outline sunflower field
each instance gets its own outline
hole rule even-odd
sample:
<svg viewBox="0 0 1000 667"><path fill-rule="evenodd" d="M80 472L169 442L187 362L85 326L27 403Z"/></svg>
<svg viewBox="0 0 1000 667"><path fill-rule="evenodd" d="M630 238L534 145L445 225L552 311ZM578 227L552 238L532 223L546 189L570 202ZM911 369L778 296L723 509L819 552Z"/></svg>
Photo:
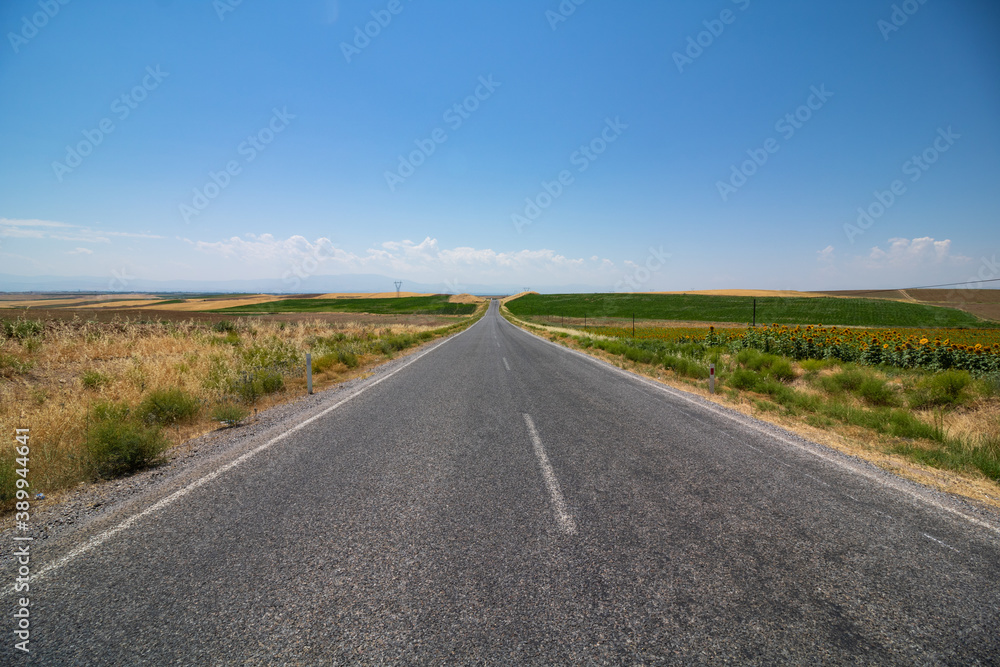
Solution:
<svg viewBox="0 0 1000 667"><path fill-rule="evenodd" d="M1000 329L896 329L825 327L821 325L798 326L792 327L775 324L771 326L741 329L717 329L713 327L637 327L633 333L632 327L600 327L587 329L588 333L607 337L644 340L660 340L679 343L694 342L711 347L724 347L734 352L744 349L754 349L795 359L832 359L872 366L885 365L911 369L942 370L953 369L966 370L977 375L1000 372Z"/></svg>

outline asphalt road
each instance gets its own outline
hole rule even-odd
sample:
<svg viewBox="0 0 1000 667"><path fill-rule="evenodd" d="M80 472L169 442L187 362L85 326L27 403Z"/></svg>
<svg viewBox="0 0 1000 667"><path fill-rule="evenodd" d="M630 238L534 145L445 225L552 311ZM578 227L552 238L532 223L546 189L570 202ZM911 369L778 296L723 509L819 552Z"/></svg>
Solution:
<svg viewBox="0 0 1000 667"><path fill-rule="evenodd" d="M30 655L15 651L8 631L1 655L5 664L337 664L360 663L621 664L997 664L1000 660L1000 531L994 518L780 431L539 340L501 320L494 306L482 322L360 385L359 393L329 392L305 425L288 423L260 436L218 474L160 498L152 497L123 516L35 552L34 568L47 568L32 587Z"/></svg>

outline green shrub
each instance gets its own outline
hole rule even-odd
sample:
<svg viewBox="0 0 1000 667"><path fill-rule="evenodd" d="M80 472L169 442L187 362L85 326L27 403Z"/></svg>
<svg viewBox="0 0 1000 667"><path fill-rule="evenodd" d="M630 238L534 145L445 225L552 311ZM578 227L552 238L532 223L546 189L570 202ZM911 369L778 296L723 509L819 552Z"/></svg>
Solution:
<svg viewBox="0 0 1000 667"><path fill-rule="evenodd" d="M19 340L23 340L41 335L44 330L42 322L38 320L19 319L15 320L5 320L2 324L2 332L6 337Z"/></svg>
<svg viewBox="0 0 1000 667"><path fill-rule="evenodd" d="M230 345L237 348L241 343L241 341L238 333L234 331L229 331L225 336L216 338L214 337L209 339L209 343L212 345Z"/></svg>
<svg viewBox="0 0 1000 667"><path fill-rule="evenodd" d="M130 419L129 408L123 404L102 403L94 407L91 412L86 440L86 447L94 475L108 479L128 474L156 464L161 460L162 454L169 446L162 434L159 426L149 426Z"/></svg>
<svg viewBox="0 0 1000 667"><path fill-rule="evenodd" d="M923 463L936 467L958 470L974 468L995 481L1000 481L1000 436L992 435L976 444L964 443L952 440L946 441L942 447L931 449L915 446L908 442L895 447L893 451L907 455Z"/></svg>
<svg viewBox="0 0 1000 667"><path fill-rule="evenodd" d="M759 375L753 371L746 369L736 369L728 379L728 384L732 387L747 391L753 391L757 386L760 380Z"/></svg>
<svg viewBox="0 0 1000 667"><path fill-rule="evenodd" d="M979 378L978 385L980 392L986 396L996 396L1000 395L1000 372L994 372L992 373L987 373Z"/></svg>
<svg viewBox="0 0 1000 667"><path fill-rule="evenodd" d="M214 354L209 356L209 368L202 381L203 388L219 391L224 391L230 388L234 382L234 373L229 362L224 355L218 354Z"/></svg>
<svg viewBox="0 0 1000 667"><path fill-rule="evenodd" d="M235 333L237 330L236 324L229 320L224 320L217 322L212 326L212 330L216 332L223 333Z"/></svg>
<svg viewBox="0 0 1000 667"><path fill-rule="evenodd" d="M768 374L777 380L783 382L791 382L797 378L797 374L793 368L789 360L784 358L776 358L770 365L768 369Z"/></svg>
<svg viewBox="0 0 1000 667"><path fill-rule="evenodd" d="M277 392L284 388L284 379L280 372L270 369L265 369L252 373L248 373L232 384L231 391L246 402L250 404L265 395Z"/></svg>
<svg viewBox="0 0 1000 667"><path fill-rule="evenodd" d="M778 356L767 353L758 353L757 356L749 361L746 366L752 370L759 371L763 371L768 370L781 360Z"/></svg>
<svg viewBox="0 0 1000 667"><path fill-rule="evenodd" d="M764 376L773 378L781 382L791 382L798 376L788 359L772 354L760 352L751 348L746 348L738 352L735 356L736 362L749 370L757 372Z"/></svg>
<svg viewBox="0 0 1000 667"><path fill-rule="evenodd" d="M820 406L820 414L848 424L865 427L881 433L903 438L923 438L940 441L944 435L934 427L919 420L906 410L884 407L873 409L858 408L834 401L829 401Z"/></svg>
<svg viewBox="0 0 1000 667"><path fill-rule="evenodd" d="M262 368L274 368L279 367L288 368L297 364L301 363L301 353L292 343L284 341L274 336L242 351L241 356L245 366L253 369Z"/></svg>
<svg viewBox="0 0 1000 667"><path fill-rule="evenodd" d="M868 376L865 372L854 368L848 368L837 373L831 376L837 384L843 390L852 392L857 391Z"/></svg>
<svg viewBox="0 0 1000 667"><path fill-rule="evenodd" d="M625 357L631 361L638 363L651 363L655 355L654 353L648 350L631 347L628 347L625 352Z"/></svg>
<svg viewBox="0 0 1000 667"><path fill-rule="evenodd" d="M379 340L376 344L376 349L384 355L391 357L395 352L403 350L418 344L418 338L409 334L398 334L396 335L387 335Z"/></svg>
<svg viewBox="0 0 1000 667"><path fill-rule="evenodd" d="M704 365L694 361L686 360L684 367L680 371L682 375L694 379L707 379L709 376L709 369Z"/></svg>
<svg viewBox="0 0 1000 667"><path fill-rule="evenodd" d="M836 394L845 391L853 392L859 389L862 384L869 375L860 370L855 368L846 368L835 374L821 378L819 383L821 387L829 393Z"/></svg>
<svg viewBox="0 0 1000 667"><path fill-rule="evenodd" d="M94 370L86 370L81 377L81 382L86 389L98 389L109 384L111 382L111 378L104 374Z"/></svg>
<svg viewBox="0 0 1000 667"><path fill-rule="evenodd" d="M924 378L913 387L907 391L907 402L911 409L928 409L938 407L953 407L963 404L971 398L968 390L974 386L974 382L971 376L967 371L959 370L948 370L934 373ZM977 384L989 393L989 386L981 381Z"/></svg>
<svg viewBox="0 0 1000 667"><path fill-rule="evenodd" d="M627 346L618 340L610 339L612 340L596 340L594 346L611 354L620 356L624 355L627 349Z"/></svg>
<svg viewBox="0 0 1000 667"><path fill-rule="evenodd" d="M200 411L200 403L196 398L177 388L153 391L145 397L136 410L138 417L147 423L165 425L187 420L194 418Z"/></svg>
<svg viewBox="0 0 1000 667"><path fill-rule="evenodd" d="M825 369L835 364L837 361L830 359L804 359L800 361L800 365L807 373L815 373Z"/></svg>
<svg viewBox="0 0 1000 667"><path fill-rule="evenodd" d="M660 361L666 370L672 370L679 375L696 379L704 379L708 377L709 373L708 368L699 363L683 357L668 354L664 354Z"/></svg>
<svg viewBox="0 0 1000 667"><path fill-rule="evenodd" d="M312 358L312 369L313 373L321 373L326 371L338 362L337 355L334 353L327 353L329 354L318 355Z"/></svg>
<svg viewBox="0 0 1000 667"><path fill-rule="evenodd" d="M259 383L264 394L271 394L284 389L284 381L283 376L279 372L272 370L266 370L259 373L256 379Z"/></svg>
<svg viewBox="0 0 1000 667"><path fill-rule="evenodd" d="M30 371L34 365L32 361L22 361L16 356L0 352L0 377L11 377L15 375L21 375Z"/></svg>
<svg viewBox="0 0 1000 667"><path fill-rule="evenodd" d="M921 383L923 387L929 390L931 399L934 405L961 405L967 398L966 390L972 383L972 377L968 371L951 369L934 373Z"/></svg>
<svg viewBox="0 0 1000 667"><path fill-rule="evenodd" d="M339 362L352 369L357 367L359 364L359 359L355 353L345 350L338 350L336 354Z"/></svg>
<svg viewBox="0 0 1000 667"><path fill-rule="evenodd" d="M239 425L249 414L245 408L234 403L225 403L216 406L212 412L212 419L223 423L229 427L234 427Z"/></svg>
<svg viewBox="0 0 1000 667"><path fill-rule="evenodd" d="M833 420L819 415L807 415L804 419L805 422L810 425L815 427L824 429L828 428L834 424Z"/></svg>
<svg viewBox="0 0 1000 667"><path fill-rule="evenodd" d="M872 405L879 406L890 406L897 404L897 397L895 392L887 385L885 381L875 377L867 377L862 381L857 390L857 394L866 402Z"/></svg>

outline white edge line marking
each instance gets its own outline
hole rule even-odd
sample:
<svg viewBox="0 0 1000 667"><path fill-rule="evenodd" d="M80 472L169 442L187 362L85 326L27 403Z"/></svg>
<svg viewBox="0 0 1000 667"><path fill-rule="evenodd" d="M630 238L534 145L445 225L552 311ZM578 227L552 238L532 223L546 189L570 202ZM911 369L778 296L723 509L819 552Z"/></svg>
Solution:
<svg viewBox="0 0 1000 667"><path fill-rule="evenodd" d="M100 533L55 561L46 565L30 577L29 582L33 583L43 576L64 566L81 555L99 546L115 535L130 528L140 520L168 506L209 482L215 479L308 425L340 407L368 390L401 371L427 354L434 351L472 328L473 325L415 356L391 372L363 387L329 407L273 438L262 445L243 454L234 460L165 497L149 507L115 526ZM12 587L0 593L0 597L16 592Z"/></svg>
<svg viewBox="0 0 1000 667"><path fill-rule="evenodd" d="M505 366L507 371L509 371L512 369L511 368L506 358L504 356L503 360L504 366Z"/></svg>
<svg viewBox="0 0 1000 667"><path fill-rule="evenodd" d="M576 531L576 524L568 509L561 492L559 483L548 459L530 414L523 413L523 417L529 431L536 455L539 460L544 480L551 498L557 521L562 529L567 533L573 535Z"/></svg>
<svg viewBox="0 0 1000 667"><path fill-rule="evenodd" d="M866 478L882 486L890 488L932 507L956 516L999 535L1000 528L994 525L939 502L905 486L901 480L882 477L869 470L817 449L824 446L813 443L812 447L769 431L749 420L740 420L741 415L734 414L723 408L710 403L703 403L682 391L674 389L616 367L600 359L573 350L547 340L511 323L503 320L517 331L565 352L591 362L600 367L614 372L732 421L746 426L767 437L808 453L827 462Z"/></svg>
<svg viewBox="0 0 1000 667"><path fill-rule="evenodd" d="M926 533L923 533L923 536L957 553L961 553L959 550L932 536Z"/></svg>

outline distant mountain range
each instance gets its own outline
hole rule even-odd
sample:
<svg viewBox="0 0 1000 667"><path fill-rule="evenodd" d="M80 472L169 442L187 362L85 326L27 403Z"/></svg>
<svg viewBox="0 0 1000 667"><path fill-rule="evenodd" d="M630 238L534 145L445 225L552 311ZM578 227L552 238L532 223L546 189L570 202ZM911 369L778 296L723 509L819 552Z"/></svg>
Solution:
<svg viewBox="0 0 1000 667"><path fill-rule="evenodd" d="M281 279L216 280L147 280L122 276L116 277L68 276L18 276L0 273L0 292L43 292L202 293L262 293L281 294L351 292L361 293L390 292L395 290L394 279L381 275L367 274L319 275L292 282ZM404 280L401 289L410 292L437 293L468 293L486 295L511 294L521 292L526 287L536 291L550 293L571 293L607 291L595 286L579 285L537 285L441 283L434 284L413 282Z"/></svg>

